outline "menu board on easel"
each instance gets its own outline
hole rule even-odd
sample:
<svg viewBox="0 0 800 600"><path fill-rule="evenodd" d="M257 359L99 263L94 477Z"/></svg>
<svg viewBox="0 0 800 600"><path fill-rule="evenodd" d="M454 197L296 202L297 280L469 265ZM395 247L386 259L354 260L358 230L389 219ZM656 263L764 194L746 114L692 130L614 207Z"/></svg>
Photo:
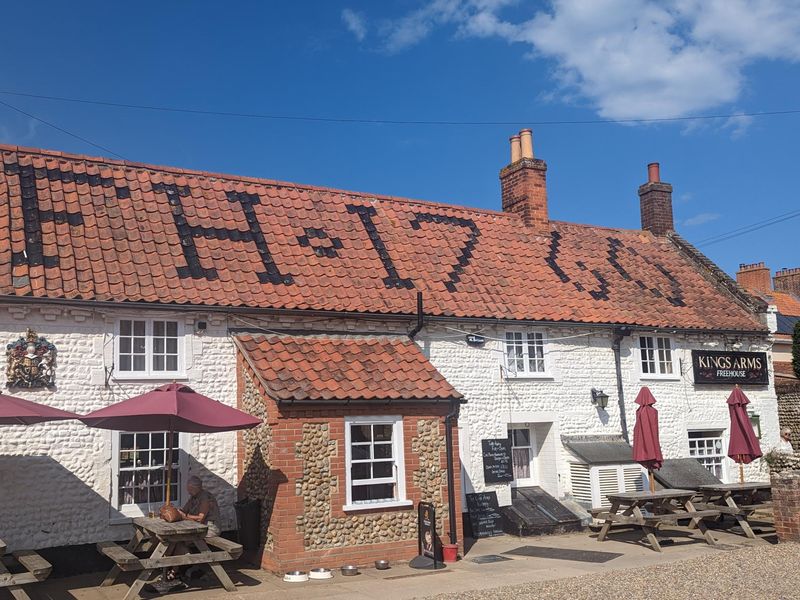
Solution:
<svg viewBox="0 0 800 600"><path fill-rule="evenodd" d="M482 445L484 480L486 484L511 482L514 478L513 473L512 460L511 441L507 438L498 438L494 439L484 439L481 441Z"/></svg>

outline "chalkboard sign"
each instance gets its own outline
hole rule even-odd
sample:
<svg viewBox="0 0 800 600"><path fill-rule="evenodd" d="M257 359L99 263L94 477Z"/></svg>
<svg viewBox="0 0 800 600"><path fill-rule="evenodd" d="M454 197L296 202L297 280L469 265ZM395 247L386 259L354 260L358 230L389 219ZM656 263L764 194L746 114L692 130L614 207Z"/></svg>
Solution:
<svg viewBox="0 0 800 600"><path fill-rule="evenodd" d="M484 476L484 480L486 484L510 482L514 479L513 475L512 462L511 441L506 438L499 438L497 439L486 439L482 440L482 447Z"/></svg>
<svg viewBox="0 0 800 600"><path fill-rule="evenodd" d="M502 523L502 516L498 508L498 502L496 492L490 492L466 494L466 498L470 522L474 538L480 538L497 536L503 534Z"/></svg>

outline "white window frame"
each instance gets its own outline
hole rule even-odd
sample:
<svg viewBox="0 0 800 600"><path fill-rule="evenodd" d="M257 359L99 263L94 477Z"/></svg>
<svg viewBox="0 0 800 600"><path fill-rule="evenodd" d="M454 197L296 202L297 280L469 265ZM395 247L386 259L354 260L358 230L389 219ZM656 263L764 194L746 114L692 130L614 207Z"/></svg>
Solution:
<svg viewBox="0 0 800 600"><path fill-rule="evenodd" d="M514 430L524 430L528 431L529 439L529 444L528 448L530 452L529 459L529 477L522 479L514 479L511 483L512 487L529 487L539 485L538 480L539 466L538 464L537 441L534 429L529 423L509 423L507 427L512 445L512 456L515 448L511 432Z"/></svg>
<svg viewBox="0 0 800 600"><path fill-rule="evenodd" d="M119 482L121 470L120 463L121 444L120 439L122 434L151 433L163 433L158 431L148 432L132 432L112 431L112 491L111 498L112 510L122 514L122 518L112 518L112 524L119 522L126 522L132 518L146 516L150 510L157 511L163 503L144 503L120 504L119 487ZM190 437L186 434L178 433L178 447L173 449L173 465L178 464L179 480L177 487L177 497L170 500L178 507L183 505L185 490L185 482L188 476L188 452Z"/></svg>
<svg viewBox="0 0 800 600"><path fill-rule="evenodd" d="M379 416L350 416L344 418L345 430L345 463L346 503L342 510L346 511L369 510L398 507L412 506L413 502L406 497L404 442L403 437L403 416ZM392 500L353 502L352 497L351 462L351 425L368 425L384 424L392 425L392 441L395 472L396 498ZM367 481L379 481L377 480L363 480Z"/></svg>
<svg viewBox="0 0 800 600"><path fill-rule="evenodd" d="M185 334L184 323L178 318L167 316L142 317L134 316L122 316L117 319L115 325L114 362L115 367L113 377L118 380L141 380L145 379L160 380L174 380L187 378L186 371L187 358L185 354L187 346L184 338ZM146 369L142 371L119 371L120 360L121 340L121 321L145 321L145 363ZM155 321L173 322L177 324L177 371L157 371L153 369L153 325Z"/></svg>
<svg viewBox="0 0 800 600"><path fill-rule="evenodd" d="M635 348L635 355L637 359L637 368L641 380L681 380L680 367L680 363L678 359L678 348L673 337L667 335L655 334L648 335L640 335L636 337ZM658 372L645 372L644 368L645 358L645 349L642 348L642 340L648 338L653 340L654 365ZM661 363L665 361L660 361L658 354L659 353L658 340L667 340L669 343L670 358L669 365L671 363L672 373L666 373L662 371Z"/></svg>
<svg viewBox="0 0 800 600"><path fill-rule="evenodd" d="M710 426L701 428L695 427L687 429L687 446L688 456L692 458L697 459L699 463L722 481L726 483L727 477L726 428L720 427ZM700 440L706 442L720 440L720 452L713 454L706 454L692 453L692 442ZM715 463L720 465L720 475L713 473L701 459L713 459ZM708 435L698 438L692 438L688 435L692 433L712 433L715 435Z"/></svg>
<svg viewBox="0 0 800 600"><path fill-rule="evenodd" d="M549 346L547 333L541 329L509 329L504 332L502 341L503 359L503 368L507 378L524 379L552 379L553 377L549 357ZM511 362L509 354L509 344L508 335L521 335L522 336L523 364L523 371L518 371L511 368ZM531 371L529 362L530 358L529 351L529 347L530 341L529 336L541 336L542 355L541 359L544 371Z"/></svg>

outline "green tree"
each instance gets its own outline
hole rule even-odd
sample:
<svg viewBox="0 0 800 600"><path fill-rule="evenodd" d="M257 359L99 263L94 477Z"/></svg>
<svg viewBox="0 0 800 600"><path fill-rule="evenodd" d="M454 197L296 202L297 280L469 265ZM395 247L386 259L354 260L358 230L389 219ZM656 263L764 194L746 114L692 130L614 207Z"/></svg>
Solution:
<svg viewBox="0 0 800 600"><path fill-rule="evenodd" d="M794 373L797 378L800 379L800 320L795 325L792 337L792 364Z"/></svg>

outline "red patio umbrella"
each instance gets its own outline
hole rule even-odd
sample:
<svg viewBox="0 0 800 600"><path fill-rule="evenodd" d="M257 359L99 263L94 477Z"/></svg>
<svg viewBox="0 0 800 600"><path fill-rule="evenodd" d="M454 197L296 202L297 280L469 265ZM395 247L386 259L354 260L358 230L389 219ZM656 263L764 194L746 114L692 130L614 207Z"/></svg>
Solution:
<svg viewBox="0 0 800 600"><path fill-rule="evenodd" d="M8 425L17 424L30 425L48 421L76 419L80 417L76 414L26 400L11 396L0 394L0 425Z"/></svg>
<svg viewBox="0 0 800 600"><path fill-rule="evenodd" d="M209 433L230 431L251 428L261 424L262 420L202 395L183 384L171 383L141 395L92 412L79 418L88 426L115 430L136 432L169 431L168 454L165 466L166 474L166 505L170 504L170 495L172 456L172 441L174 432L197 433Z"/></svg>
<svg viewBox="0 0 800 600"><path fill-rule="evenodd" d="M746 409L749 400L737 384L727 401L731 423L728 456L739 464L740 482L744 482L744 475L743 464L749 464L753 460L762 456L760 445L755 434Z"/></svg>
<svg viewBox="0 0 800 600"><path fill-rule="evenodd" d="M635 401L639 406L636 412L636 421L634 429L633 456L634 461L638 462L648 470L650 491L655 491L655 482L652 470L661 469L663 458L658 435L658 412L653 406L656 401L648 387L642 387Z"/></svg>

